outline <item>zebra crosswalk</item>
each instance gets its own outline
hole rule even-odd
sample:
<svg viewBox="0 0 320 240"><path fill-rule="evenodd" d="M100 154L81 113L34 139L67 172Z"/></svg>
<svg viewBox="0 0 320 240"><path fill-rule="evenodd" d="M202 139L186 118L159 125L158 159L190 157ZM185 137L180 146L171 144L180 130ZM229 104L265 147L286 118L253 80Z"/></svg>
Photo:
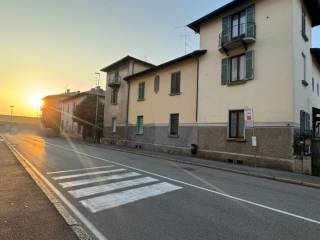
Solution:
<svg viewBox="0 0 320 240"><path fill-rule="evenodd" d="M144 199L161 195L167 193L182 189L182 187L148 176L144 176L140 173L131 171L129 169L119 168L113 165L109 165L105 166L79 169L50 172L47 173L51 179L57 182L59 186L66 190L71 196L79 201L81 205L88 209L91 213L95 213L135 202ZM99 168L106 168L100 172Z"/></svg>

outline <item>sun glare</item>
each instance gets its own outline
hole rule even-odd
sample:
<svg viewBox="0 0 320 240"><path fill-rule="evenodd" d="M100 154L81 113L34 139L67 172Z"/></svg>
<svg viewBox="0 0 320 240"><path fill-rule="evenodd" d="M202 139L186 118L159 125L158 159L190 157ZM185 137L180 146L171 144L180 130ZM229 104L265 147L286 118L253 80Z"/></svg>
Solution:
<svg viewBox="0 0 320 240"><path fill-rule="evenodd" d="M27 103L28 101L28 105L36 109L38 109L43 105L43 101L41 96L39 95L33 95L29 97Z"/></svg>

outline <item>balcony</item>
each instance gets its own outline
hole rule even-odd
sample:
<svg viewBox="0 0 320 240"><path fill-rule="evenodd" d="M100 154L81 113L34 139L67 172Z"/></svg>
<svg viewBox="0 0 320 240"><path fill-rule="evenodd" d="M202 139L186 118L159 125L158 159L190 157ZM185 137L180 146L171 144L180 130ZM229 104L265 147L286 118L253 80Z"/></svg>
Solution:
<svg viewBox="0 0 320 240"><path fill-rule="evenodd" d="M112 87L116 86L120 86L121 84L122 77L121 79L121 77L117 75L114 75L108 78L108 86Z"/></svg>
<svg viewBox="0 0 320 240"><path fill-rule="evenodd" d="M219 51L228 55L228 51L241 47L245 48L246 51L248 46L248 45L254 43L256 40L256 24L254 23L242 23L244 24L234 25L225 31L219 34Z"/></svg>

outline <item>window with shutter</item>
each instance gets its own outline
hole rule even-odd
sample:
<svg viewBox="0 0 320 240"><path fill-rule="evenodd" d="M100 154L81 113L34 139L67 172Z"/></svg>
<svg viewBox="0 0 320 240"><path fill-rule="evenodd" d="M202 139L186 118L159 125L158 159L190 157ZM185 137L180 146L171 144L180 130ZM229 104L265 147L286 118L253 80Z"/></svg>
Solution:
<svg viewBox="0 0 320 240"><path fill-rule="evenodd" d="M226 59L222 59L222 64L221 75L221 79L222 85L228 85L230 81L229 78L230 78L229 69L229 60L228 58Z"/></svg>
<svg viewBox="0 0 320 240"><path fill-rule="evenodd" d="M138 99L139 101L143 101L144 100L145 92L145 82L140 82L142 83L139 83L138 95Z"/></svg>
<svg viewBox="0 0 320 240"><path fill-rule="evenodd" d="M157 93L158 93L159 90L160 78L158 74L156 77L155 75L154 84L154 92Z"/></svg>
<svg viewBox="0 0 320 240"><path fill-rule="evenodd" d="M231 17L229 16L227 16L223 18L222 23L222 37L221 42L222 40L222 46L225 43L229 42L231 39Z"/></svg>
<svg viewBox="0 0 320 240"><path fill-rule="evenodd" d="M136 130L136 134L141 135L142 135L144 130L143 127L143 116L137 116Z"/></svg>
<svg viewBox="0 0 320 240"><path fill-rule="evenodd" d="M170 114L170 135L173 136L178 136L179 122L179 114Z"/></svg>
<svg viewBox="0 0 320 240"><path fill-rule="evenodd" d="M246 80L250 80L254 79L254 51L250 51L246 53L246 65L245 63L246 69L246 74L245 78Z"/></svg>
<svg viewBox="0 0 320 240"><path fill-rule="evenodd" d="M181 73L179 72L175 72L177 73L172 73L171 76L171 89L170 94L172 95L176 95L180 94L180 83Z"/></svg>
<svg viewBox="0 0 320 240"><path fill-rule="evenodd" d="M253 4L246 8L246 36L249 37L255 37L255 5Z"/></svg>

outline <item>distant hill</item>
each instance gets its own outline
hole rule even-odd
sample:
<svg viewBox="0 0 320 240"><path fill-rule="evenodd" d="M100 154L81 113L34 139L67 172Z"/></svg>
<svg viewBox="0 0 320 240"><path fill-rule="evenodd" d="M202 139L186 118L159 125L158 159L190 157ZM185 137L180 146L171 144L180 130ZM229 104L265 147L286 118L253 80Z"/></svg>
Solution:
<svg viewBox="0 0 320 240"><path fill-rule="evenodd" d="M15 116L12 116L12 120L10 115L0 115L0 125L5 124L13 123L16 124L23 124L34 125L39 124L39 119L34 117Z"/></svg>

